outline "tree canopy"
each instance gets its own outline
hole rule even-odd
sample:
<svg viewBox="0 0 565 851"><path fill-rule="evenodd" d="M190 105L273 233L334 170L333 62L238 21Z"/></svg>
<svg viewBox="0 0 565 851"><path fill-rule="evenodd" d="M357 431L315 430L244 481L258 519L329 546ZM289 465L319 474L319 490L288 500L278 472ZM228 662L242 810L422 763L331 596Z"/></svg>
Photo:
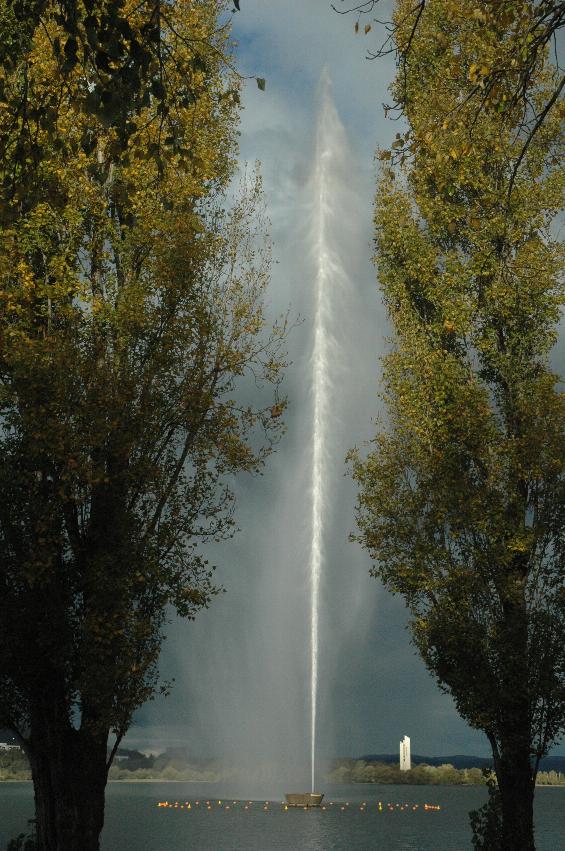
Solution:
<svg viewBox="0 0 565 851"><path fill-rule="evenodd" d="M565 77L560 57L559 34L565 24L565 3L561 0L482 0L473 6L455 0L443 6L445 18L434 34L444 46L450 41L450 32L462 16L470 15L469 24L479 42L484 38L484 52L479 50L467 69L469 85L462 100L443 108L445 121L467 116L469 131L474 125L476 116L483 110L500 114L509 110L523 144L515 150L512 179L509 185L509 191L531 141L550 112L559 102L565 83ZM371 61L393 53L400 70L392 104L385 106L385 113L403 114L411 96L408 83L409 67L419 50L413 51L416 42L431 31L425 18L434 16L433 5L425 0L395 4L396 11L390 21L373 15L380 12L379 0L356 3L341 0L340 5L332 4L334 11L355 17L354 32L381 33L381 45L376 50L368 48L367 55ZM549 47L553 52L556 74L543 99L530 97L531 88L538 72L544 67ZM413 140L404 150L413 149Z"/></svg>
<svg viewBox="0 0 565 851"><path fill-rule="evenodd" d="M239 471L257 472L283 429L278 388L282 377L284 324L266 328L262 302L269 275L269 245L259 176L247 175L235 196L231 188L235 165L238 78L231 73L227 30L217 22L223 6L209 0L166 5L160 19L161 74L177 101L165 112L160 90L122 104L128 131L88 105L97 85L91 60L62 63L54 44L66 45L67 25L56 2L41 5L41 22L30 31L26 49L1 66L0 140L3 230L0 238L0 723L17 731L29 756L36 790L39 841L42 849L96 849L103 816L103 793L109 762L105 749L110 729L120 741L135 709L159 689L157 659L169 610L191 618L217 591L200 543L233 533L231 478ZM146 7L117 7L131 19Z"/></svg>
<svg viewBox="0 0 565 851"><path fill-rule="evenodd" d="M37 169L42 159L49 156L50 146L66 144L58 129L58 115L67 98L73 97L82 111L96 121L90 122L83 145L95 147L97 129L112 128L111 145L122 154L128 150L131 142L139 144L141 128L150 121L159 126L144 154L163 168L172 147L188 162L199 155L189 146L183 147L179 127L186 111L206 103L220 65L225 72L222 79L231 81L220 94L228 107L239 103L239 84L242 79L227 48L232 4L223 0L212 7L204 0L163 3L158 0L144 0L140 3L126 0L0 0L0 105L3 112L0 153L4 179L0 187L0 222L10 209L9 201L18 195L33 197L37 190ZM28 85L13 86L14 73L26 74L41 31L43 57L50 62L51 88L39 97L39 90ZM179 26L179 8L185 17L192 15L191 24ZM260 89L265 89L265 79L255 78ZM233 139L231 155L237 150Z"/></svg>
<svg viewBox="0 0 565 851"><path fill-rule="evenodd" d="M387 413L366 460L354 455L354 474L359 484L359 539L375 559L374 573L393 591L403 595L411 609L414 640L428 666L469 724L486 732L492 746L504 813L504 849L532 849L531 800L538 761L563 732L565 721L564 593L565 397L549 361L564 300L561 246L556 243L551 225L562 204L561 134L558 111L549 113L525 152L519 172L514 167L522 149L520 104L470 113L467 109L482 64L494 68L500 41L499 26L476 28L473 2L430 3L413 34L408 2L397 3L395 37L401 46L411 37L410 60L399 73L393 93L404 98L413 156L391 162L385 151L376 204L376 257L380 283L395 332L393 349L384 360L384 394ZM532 72L527 97L540 106L552 95L558 71L546 60ZM405 140L399 133L396 149L401 150ZM499 95L503 99L506 80L502 78Z"/></svg>

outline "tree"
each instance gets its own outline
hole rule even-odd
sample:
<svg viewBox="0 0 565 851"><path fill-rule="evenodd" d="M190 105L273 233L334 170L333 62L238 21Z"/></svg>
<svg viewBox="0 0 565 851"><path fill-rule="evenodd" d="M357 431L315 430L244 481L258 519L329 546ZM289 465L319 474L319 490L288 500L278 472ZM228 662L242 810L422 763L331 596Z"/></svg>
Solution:
<svg viewBox="0 0 565 851"><path fill-rule="evenodd" d="M201 93L199 74L220 58L239 76L225 53L217 53L217 37L229 33L231 3L220 3L213 30L183 33L191 48L188 63L177 66L184 82L178 89L170 85L170 43L168 34L175 21L169 4L156 0L144 0L134 3L123 0L23 0L3 0L0 4L0 70L9 74L32 50L34 35L38 28L48 28L55 19L58 31L43 47L55 62L63 79L70 79L78 65L88 74L92 84L83 95L84 109L115 129L117 142L125 147L133 131L132 120L153 101L157 102L164 123L187 101L196 101ZM10 105L16 115L25 116L28 102L26 89L22 89ZM44 134L49 134L52 124L51 111L38 116ZM257 78L258 87L264 88L264 80ZM237 86L229 93L237 98Z"/></svg>
<svg viewBox="0 0 565 851"><path fill-rule="evenodd" d="M247 178L230 211L224 210L233 173L237 110L231 93L238 82L225 72L227 33L215 26L222 6L211 0L167 5L167 25L162 23L163 68L169 86L179 93L185 84L185 69L192 66L194 40L213 44L206 67L193 70L200 96L178 104L167 131L156 93L138 114L125 149L116 128L83 106L92 84L90 67L77 62L64 78L49 45L65 36L54 5L47 8L46 24L33 31L30 49L2 80L9 99L26 88L25 137L43 148L34 166L31 197L13 178L23 169L13 111L2 112L1 132L16 140L4 149L3 178L17 190L6 196L0 258L0 724L16 732L30 760L35 791L38 844L42 851L91 851L99 848L107 772L135 709L160 688L156 663L169 610L191 619L218 592L199 544L233 532L231 477L239 471L257 472L283 429L281 418L271 416L273 400L279 414L284 322L266 330L262 302L270 268L259 178ZM44 111L53 104L53 128L44 130ZM109 731L115 734L115 746L108 757Z"/></svg>
<svg viewBox="0 0 565 851"><path fill-rule="evenodd" d="M515 159L513 175L509 188L511 190L518 169L533 138L559 99L565 85L565 76L559 62L558 36L565 23L565 2L561 0L481 0L470 10L472 26L479 32L495 32L498 38L497 49L489 52L489 62L479 55L475 70L469 69L470 80L473 84L467 91L464 105L471 104L475 115L486 109L494 107L500 112L519 109L522 146ZM392 105L385 106L385 112L392 110L402 114L408 105L409 91L407 84L408 67L412 59L412 50L419 28L426 28L425 18L434 13L428 0L415 0L413 4L396 3L397 12L389 22L371 17L378 9L380 0L366 0L357 4L341 0L341 6L332 5L333 10L343 15L353 14L356 18L354 26L358 34L362 21L368 21L362 27L366 36L371 31L373 23L386 33L377 51L369 50L367 56L372 60L391 54L395 55L401 74ZM557 73L552 87L548 89L545 100L536 103L529 96L531 79L543 64L550 44L554 48ZM461 109L462 104L458 102L445 111L445 119L450 118ZM448 10L450 16L457 16L460 4L455 0Z"/></svg>
<svg viewBox="0 0 565 851"><path fill-rule="evenodd" d="M33 188L37 166L44 155L46 143L57 138L56 125L57 99L53 98L45 105L30 101L28 87L22 86L15 90L3 87L3 81L16 67L24 65L32 50L34 35L39 27L49 32L54 21L58 28L44 44L44 49L54 62L60 84L65 86L79 66L89 80L89 86L78 93L84 110L114 130L113 144L122 150L126 149L137 128L137 121L142 113L147 121L149 105L153 106L153 117L165 132L156 137L151 155L158 159L162 152L162 140L176 134L175 112L200 99L202 84L209 68L214 68L219 58L238 80L245 79L237 72L226 52L218 51L218 42L229 33L230 13L239 8L239 4L220 2L213 28L183 32L182 36L190 50L182 57L172 54L167 33L175 24L170 5L159 0L85 0L0 0L0 97L15 119L8 135L0 141L0 148L17 139L16 157L19 165L18 179L15 183L4 180L0 196L10 198L22 185L22 178L27 175L28 191ZM28 132L26 118L31 108L35 112L34 121L41 129L42 142ZM239 100L238 85L223 92L225 97ZM171 64L176 63L177 86L171 84ZM265 79L256 77L258 88L265 90Z"/></svg>
<svg viewBox="0 0 565 851"><path fill-rule="evenodd" d="M406 87L409 134L417 141L412 158L391 168L385 157L376 204L377 260L380 283L395 332L394 347L384 360L384 399L388 414L365 461L353 453L354 474L359 484L358 513L359 539L376 561L372 572L393 592L402 594L411 610L414 642L441 687L452 695L461 715L474 727L485 732L491 744L500 797L504 850L534 849L532 806L538 762L562 733L565 725L565 547L563 516L565 505L565 397L548 361L564 299L561 248L552 238L551 223L562 201L563 173L558 167L561 138L557 113L549 114L529 146L515 179L514 166L521 149L519 105L501 112L493 105L477 114L467 99L481 62L490 67L498 48L498 29L475 28L471 1L431 3L414 36L405 80L402 73L394 86ZM528 99L543 104L555 84L555 73L547 59L529 79ZM401 38L407 39L404 14L410 3L399 3L396 20Z"/></svg>

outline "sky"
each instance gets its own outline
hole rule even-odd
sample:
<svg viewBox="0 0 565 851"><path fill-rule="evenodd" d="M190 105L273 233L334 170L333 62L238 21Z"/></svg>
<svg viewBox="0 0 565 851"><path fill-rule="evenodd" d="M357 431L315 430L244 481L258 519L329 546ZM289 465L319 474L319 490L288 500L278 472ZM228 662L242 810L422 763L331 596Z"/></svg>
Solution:
<svg viewBox="0 0 565 851"><path fill-rule="evenodd" d="M262 93L251 78L244 87L240 137L242 162L261 162L275 260L268 298L271 317L289 308L300 320L289 336L290 365L284 388L289 397L288 432L260 478L236 479L238 534L232 541L209 549L225 592L192 622L172 624L161 658L163 676L176 679L171 695L143 707L125 742L131 746L156 748L184 744L195 757L229 758L241 763L286 764L290 772L300 772L309 760L309 592L307 569L309 541L309 468L311 457L311 348L314 322L312 288L316 259L312 256L311 213L320 78L326 68L336 109L332 209L333 235L343 280L332 295L334 318L331 364L331 469L328 474L324 540L325 559L321 591L321 668L318 750L320 759L397 751L400 737L410 735L413 754L489 754L487 739L460 720L450 696L441 693L411 645L404 605L369 575L371 563L367 554L347 537L355 530L355 486L346 473L345 454L370 439L379 410L379 363L389 331L372 264L372 209L375 187L374 149L388 144L400 127L384 117L382 105L395 69L391 58L368 62L365 49L377 46L377 37L354 34L354 18L336 14L327 0L240 0L241 12L234 15L237 64L243 74L267 79Z"/></svg>

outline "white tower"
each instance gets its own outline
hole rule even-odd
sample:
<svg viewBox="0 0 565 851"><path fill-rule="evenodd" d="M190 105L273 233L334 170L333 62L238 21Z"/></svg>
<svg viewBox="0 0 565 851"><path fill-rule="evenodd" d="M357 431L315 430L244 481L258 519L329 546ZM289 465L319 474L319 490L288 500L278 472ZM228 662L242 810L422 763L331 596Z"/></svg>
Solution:
<svg viewBox="0 0 565 851"><path fill-rule="evenodd" d="M407 736L405 734L403 738L400 742L400 771L406 771L411 770L410 738Z"/></svg>

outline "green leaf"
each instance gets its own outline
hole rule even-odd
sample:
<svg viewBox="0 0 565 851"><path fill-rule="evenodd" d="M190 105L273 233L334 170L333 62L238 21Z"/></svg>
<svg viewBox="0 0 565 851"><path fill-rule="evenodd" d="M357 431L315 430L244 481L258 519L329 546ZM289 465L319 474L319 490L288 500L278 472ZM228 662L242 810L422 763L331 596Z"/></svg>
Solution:
<svg viewBox="0 0 565 851"><path fill-rule="evenodd" d="M265 91L266 83L266 82L265 78L263 78L257 77L256 80L258 88L262 91Z"/></svg>

